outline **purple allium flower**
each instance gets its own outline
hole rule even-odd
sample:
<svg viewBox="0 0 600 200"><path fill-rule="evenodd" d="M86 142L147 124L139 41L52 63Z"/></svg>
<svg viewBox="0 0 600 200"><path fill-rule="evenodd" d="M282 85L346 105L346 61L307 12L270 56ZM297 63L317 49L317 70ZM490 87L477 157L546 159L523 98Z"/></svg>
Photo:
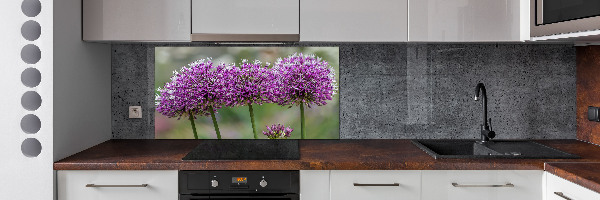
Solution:
<svg viewBox="0 0 600 200"><path fill-rule="evenodd" d="M252 63L248 63L248 61L244 59L240 64L237 75L235 79L235 88L233 88L235 95L231 98L239 101L227 106L243 106L253 104L257 104L261 105L264 103L271 103L274 98L273 94L277 92L277 88L273 86L273 80L275 80L274 73L269 69L267 65L262 66L260 61L256 60Z"/></svg>
<svg viewBox="0 0 600 200"><path fill-rule="evenodd" d="M284 125L278 124L276 125L274 124L270 126L265 126L267 127L267 131L263 131L263 134L267 136L270 139L285 139L289 138L291 133L293 130L293 129L289 127L285 127Z"/></svg>
<svg viewBox="0 0 600 200"><path fill-rule="evenodd" d="M235 67L228 66L222 63L215 66L210 59L202 59L183 67L178 71L174 71L170 82L167 82L162 88L158 87L155 102L156 110L160 113L171 118L177 116L179 120L182 116L197 115L210 115L209 108L211 107L215 110L225 105L229 105L236 100L232 97L235 97L234 84L234 79L238 73L239 69Z"/></svg>
<svg viewBox="0 0 600 200"><path fill-rule="evenodd" d="M305 104L310 107L313 104L320 106L327 104L326 100L331 100L338 89L337 83L335 79L335 70L325 61L312 55L304 55L301 53L296 53L284 59L279 58L274 65L273 70L277 78L273 85L279 89L279 93L275 94L274 102L280 105L296 105Z"/></svg>

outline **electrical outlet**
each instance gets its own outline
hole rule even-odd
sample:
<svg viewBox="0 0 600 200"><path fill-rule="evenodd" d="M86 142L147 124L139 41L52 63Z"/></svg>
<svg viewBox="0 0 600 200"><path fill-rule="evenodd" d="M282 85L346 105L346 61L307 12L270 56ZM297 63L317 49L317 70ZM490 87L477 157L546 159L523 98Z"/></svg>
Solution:
<svg viewBox="0 0 600 200"><path fill-rule="evenodd" d="M142 118L142 110L141 106L129 106L129 118Z"/></svg>

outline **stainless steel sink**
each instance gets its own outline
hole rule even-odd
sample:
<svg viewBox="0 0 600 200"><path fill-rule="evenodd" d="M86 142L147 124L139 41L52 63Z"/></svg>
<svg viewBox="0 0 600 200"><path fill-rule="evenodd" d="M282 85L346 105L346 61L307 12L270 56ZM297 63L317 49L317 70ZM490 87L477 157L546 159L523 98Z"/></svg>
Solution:
<svg viewBox="0 0 600 200"><path fill-rule="evenodd" d="M509 141L503 140L481 143L474 140L411 140L415 145L436 159L453 158L502 158L525 159L573 159L580 158L579 156L565 152L531 141Z"/></svg>

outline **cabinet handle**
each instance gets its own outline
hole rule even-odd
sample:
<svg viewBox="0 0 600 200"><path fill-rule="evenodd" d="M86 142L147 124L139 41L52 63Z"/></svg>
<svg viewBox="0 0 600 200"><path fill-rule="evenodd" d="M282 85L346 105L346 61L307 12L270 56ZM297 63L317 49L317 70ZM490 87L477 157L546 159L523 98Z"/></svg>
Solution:
<svg viewBox="0 0 600 200"><path fill-rule="evenodd" d="M572 199L566 196L561 192L554 192L554 194L566 200L572 200Z"/></svg>
<svg viewBox="0 0 600 200"><path fill-rule="evenodd" d="M452 183L452 186L457 187L513 187L515 186L511 183L509 183L502 185L465 185L456 183Z"/></svg>
<svg viewBox="0 0 600 200"><path fill-rule="evenodd" d="M400 184L399 183L385 184L365 184L357 183L353 183L354 186L400 186Z"/></svg>
<svg viewBox="0 0 600 200"><path fill-rule="evenodd" d="M148 184L132 185L102 185L90 184L86 184L86 187L147 187L148 185Z"/></svg>

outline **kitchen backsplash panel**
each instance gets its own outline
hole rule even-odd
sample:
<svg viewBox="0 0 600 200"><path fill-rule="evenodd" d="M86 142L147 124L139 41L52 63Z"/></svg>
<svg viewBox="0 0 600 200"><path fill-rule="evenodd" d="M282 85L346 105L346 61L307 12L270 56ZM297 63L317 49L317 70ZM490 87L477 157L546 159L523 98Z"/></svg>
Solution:
<svg viewBox="0 0 600 200"><path fill-rule="evenodd" d="M481 121L481 102L473 101L476 83L481 82L486 84L488 99L488 114L499 139L576 139L576 78L575 49L572 45L554 44L390 44L327 44L301 44L311 46L339 46L340 66L340 139L412 138L463 139L478 138ZM205 44L112 44L112 132L114 139L154 138L154 46L201 46ZM142 119L128 119L128 106L142 105Z"/></svg>

